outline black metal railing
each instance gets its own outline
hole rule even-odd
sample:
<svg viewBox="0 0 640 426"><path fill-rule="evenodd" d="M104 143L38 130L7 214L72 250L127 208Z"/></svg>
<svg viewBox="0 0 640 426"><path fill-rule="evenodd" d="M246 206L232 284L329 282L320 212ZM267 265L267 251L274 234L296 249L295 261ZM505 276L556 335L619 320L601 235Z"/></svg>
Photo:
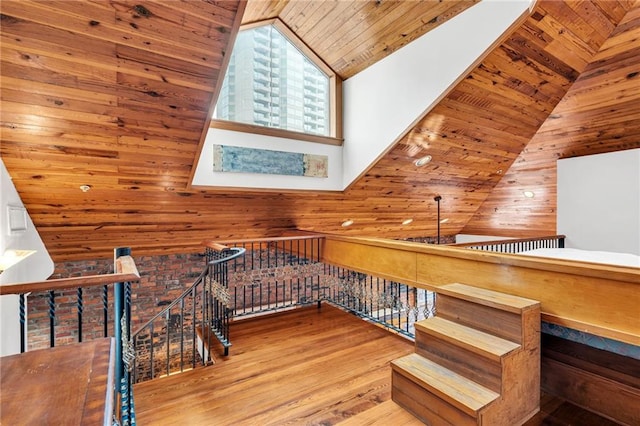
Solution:
<svg viewBox="0 0 640 426"><path fill-rule="evenodd" d="M193 284L176 299L132 334L132 344L136 354L135 364L133 370L133 381L138 382L195 368L196 366L209 364L212 360L210 350L213 338L217 338L224 347L226 354L230 345L229 338L229 323L231 315L229 304L227 271L229 262L241 258L245 251L243 248L229 248L221 246L207 253L207 264L203 271L196 279Z"/></svg>
<svg viewBox="0 0 640 426"><path fill-rule="evenodd" d="M526 251L542 248L564 248L564 242L566 237L563 235L548 236L533 238L515 239L499 240L479 242L469 243L453 244L450 246L461 247L477 250L514 254Z"/></svg>
<svg viewBox="0 0 640 426"><path fill-rule="evenodd" d="M0 295L18 294L18 311L20 327L20 352L25 352L29 349L37 349L52 348L56 346L93 340L97 338L113 337L115 341L115 387L111 390L116 395L113 417L122 425L135 425L135 414L131 382L129 373L133 355L129 342L131 322L131 281L139 281L139 275L129 248L115 248L114 253L114 273L49 280L39 282L7 284L0 287ZM40 341L34 336L27 341L28 329L26 310L28 301L36 302L37 298L45 298L47 307L46 317L49 329L47 341ZM109 301L108 294L113 287L113 300Z"/></svg>
<svg viewBox="0 0 640 426"><path fill-rule="evenodd" d="M246 248L246 253L244 257L228 264L230 305L233 310L233 318L237 319L324 302L330 303L362 317L413 339L415 322L433 315L435 311L435 293L426 290L341 268L321 262L321 250L324 237L317 235L253 240L224 241L220 243Z"/></svg>
<svg viewBox="0 0 640 426"><path fill-rule="evenodd" d="M221 243L245 249L245 256L228 264L228 277L229 305L232 310L233 317L237 319L317 303L325 299L326 291L321 282L323 265L320 261L321 245L324 237L313 235L265 239L226 241Z"/></svg>
<svg viewBox="0 0 640 426"><path fill-rule="evenodd" d="M330 265L325 265L325 279L328 284L329 293L326 298L328 302L343 308L363 318L385 327L411 339L415 338L415 322L435 316L435 307L436 293L425 289L419 288Z"/></svg>

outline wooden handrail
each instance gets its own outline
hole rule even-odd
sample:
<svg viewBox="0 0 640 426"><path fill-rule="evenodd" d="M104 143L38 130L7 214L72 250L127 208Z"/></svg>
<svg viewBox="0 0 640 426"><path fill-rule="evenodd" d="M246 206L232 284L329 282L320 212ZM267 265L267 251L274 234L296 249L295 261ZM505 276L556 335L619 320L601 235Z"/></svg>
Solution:
<svg viewBox="0 0 640 426"><path fill-rule="evenodd" d="M567 237L564 235L552 235L554 236L549 236L526 238L517 239L495 240L480 241L476 242L462 243L447 244L447 246L456 247L468 247L488 245L497 245L506 244L521 243L538 241L545 240L552 240L563 239Z"/></svg>
<svg viewBox="0 0 640 426"><path fill-rule="evenodd" d="M635 345L640 345L640 324L637 320L640 303L640 268L569 260L472 250L459 247L442 246L381 239L326 235L323 246L322 261L333 265L426 289L436 291L439 286L458 282L540 301L543 319L549 322Z"/></svg>
<svg viewBox="0 0 640 426"><path fill-rule="evenodd" d="M298 235L275 237L256 238L246 239L215 240L205 240L201 243L206 247L213 248L215 251L217 246L226 246L227 244L242 243L276 242L296 240L302 240L320 238L324 238L327 234L309 234L307 235Z"/></svg>
<svg viewBox="0 0 640 426"><path fill-rule="evenodd" d="M23 283L8 284L0 286L0 295L19 294L34 292L96 286L121 282L138 281L140 276L132 256L121 256L116 261L116 273L57 279Z"/></svg>
<svg viewBox="0 0 640 426"><path fill-rule="evenodd" d="M210 241L206 244L205 245L206 247L214 250L215 251L221 252L229 249L229 247L223 244L218 243L216 242Z"/></svg>

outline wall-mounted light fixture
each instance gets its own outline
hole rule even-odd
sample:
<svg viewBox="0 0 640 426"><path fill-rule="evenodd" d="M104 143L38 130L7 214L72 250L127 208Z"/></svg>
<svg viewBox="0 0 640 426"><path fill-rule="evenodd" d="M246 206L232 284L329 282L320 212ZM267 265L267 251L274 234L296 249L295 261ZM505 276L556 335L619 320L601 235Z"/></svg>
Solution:
<svg viewBox="0 0 640 426"><path fill-rule="evenodd" d="M9 249L4 252L0 257L0 273L8 269L12 266L23 260L37 251L33 250L17 250Z"/></svg>
<svg viewBox="0 0 640 426"><path fill-rule="evenodd" d="M342 227L346 227L351 226L354 222L353 220L349 219L350 220L345 220L341 225Z"/></svg>
<svg viewBox="0 0 640 426"><path fill-rule="evenodd" d="M82 185L79 186L81 187L79 187L81 191L86 193L87 192L91 189L91 186L86 184Z"/></svg>

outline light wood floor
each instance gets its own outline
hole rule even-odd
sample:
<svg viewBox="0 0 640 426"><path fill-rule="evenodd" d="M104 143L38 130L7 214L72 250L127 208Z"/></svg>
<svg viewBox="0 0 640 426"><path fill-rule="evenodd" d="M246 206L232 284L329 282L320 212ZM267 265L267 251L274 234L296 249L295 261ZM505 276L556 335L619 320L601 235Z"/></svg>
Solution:
<svg viewBox="0 0 640 426"><path fill-rule="evenodd" d="M413 343L324 303L321 309L311 307L234 323L231 328L232 344L229 358L218 357L216 365L136 385L134 389L138 425L294 425L418 425L422 424L390 400L390 361L414 351ZM606 420L583 411L554 398L543 396L542 412L529 422L528 426L577 424L586 425L612 425ZM553 416L560 411L564 418ZM580 419L580 423L572 423L572 419Z"/></svg>

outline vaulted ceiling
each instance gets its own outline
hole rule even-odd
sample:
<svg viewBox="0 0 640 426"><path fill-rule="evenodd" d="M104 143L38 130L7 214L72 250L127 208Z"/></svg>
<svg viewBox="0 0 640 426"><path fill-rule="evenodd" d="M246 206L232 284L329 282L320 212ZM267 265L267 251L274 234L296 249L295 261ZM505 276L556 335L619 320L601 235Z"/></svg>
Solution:
<svg viewBox="0 0 640 426"><path fill-rule="evenodd" d="M501 41L484 59L432 109L424 114L399 142L344 193L239 191L227 189L188 190L193 163L206 129L232 42L240 23L278 16L341 76L347 79L470 6L476 1L417 2L379 1L202 1L99 0L90 2L3 0L0 6L2 15L1 156L47 248L56 261L110 256L114 246L131 246L136 254L153 254L199 250L202 239L263 237L294 229L401 238L436 235L436 195L442 195L443 234L463 232L513 236L526 236L555 233L555 161L560 158L640 147L640 4L636 1L538 1L532 14ZM427 153L434 161L419 169L412 161ZM349 229L339 226L347 218L356 221ZM522 197L524 189L536 193L531 199ZM83 184L93 187L86 193L78 188ZM400 225L407 218L413 218L411 225Z"/></svg>

